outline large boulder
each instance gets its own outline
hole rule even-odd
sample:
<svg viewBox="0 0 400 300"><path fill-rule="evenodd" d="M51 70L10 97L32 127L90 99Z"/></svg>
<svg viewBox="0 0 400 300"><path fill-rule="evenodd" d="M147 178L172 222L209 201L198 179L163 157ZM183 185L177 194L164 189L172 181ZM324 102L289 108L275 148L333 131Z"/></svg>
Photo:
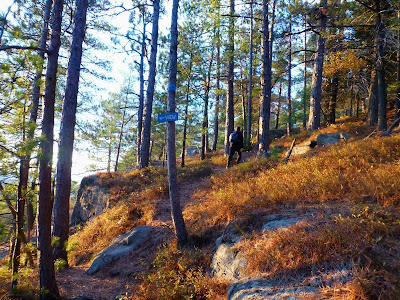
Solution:
<svg viewBox="0 0 400 300"><path fill-rule="evenodd" d="M344 284L352 280L354 275L349 266L344 266L343 268L336 270L330 270L326 272L320 272L304 280L302 279L287 286L283 285L275 280L268 280L264 278L255 278L245 281L239 282L232 284L228 292L228 300L276 300L281 299L290 300L294 300L299 298L304 299L312 298L313 299L317 299L316 297L324 287Z"/></svg>
<svg viewBox="0 0 400 300"><path fill-rule="evenodd" d="M101 214L105 209L109 207L109 198L106 189L102 187L100 187L98 183L99 175L92 175L83 178L81 182L80 187L77 194L76 200L73 211L71 217L70 225L81 225L85 223L90 219L95 216Z"/></svg>
<svg viewBox="0 0 400 300"><path fill-rule="evenodd" d="M318 147L320 147L335 144L343 140L346 141L349 139L349 134L345 132L341 132L343 133L322 134L319 134L317 137L317 141Z"/></svg>
<svg viewBox="0 0 400 300"><path fill-rule="evenodd" d="M112 262L116 260L126 256L137 248L148 238L153 227L151 226L143 226L138 226L132 231L124 234L115 239L112 244L97 255L93 261L87 272L88 275L92 275L96 273L108 265Z"/></svg>
<svg viewBox="0 0 400 300"><path fill-rule="evenodd" d="M262 226L263 231L266 233L269 231L282 230L280 231L286 230L291 226L301 221L300 219L296 218L283 218L279 219L279 217L272 215L271 215L269 221Z"/></svg>
<svg viewBox="0 0 400 300"><path fill-rule="evenodd" d="M236 282L244 278L246 274L245 273L247 262L241 252L236 251L234 244L229 244L221 243L213 257L211 265L211 272L212 276L217 278L221 280L227 281L231 283Z"/></svg>
<svg viewBox="0 0 400 300"><path fill-rule="evenodd" d="M233 284L230 288L228 292L227 300L279 300L277 299L294 300L300 297L303 299L307 299L307 295L317 292L317 288L309 286L304 286L283 288L280 284L272 281L268 281L264 279L258 279Z"/></svg>
<svg viewBox="0 0 400 300"><path fill-rule="evenodd" d="M198 147L196 146L191 146L187 147L186 151L186 155L189 157L193 157L199 154L200 152Z"/></svg>

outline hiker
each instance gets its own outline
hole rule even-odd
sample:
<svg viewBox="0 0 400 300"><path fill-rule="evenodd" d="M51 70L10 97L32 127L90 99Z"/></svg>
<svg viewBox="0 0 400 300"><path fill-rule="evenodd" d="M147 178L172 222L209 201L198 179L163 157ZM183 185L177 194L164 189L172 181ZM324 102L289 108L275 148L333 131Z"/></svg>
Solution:
<svg viewBox="0 0 400 300"><path fill-rule="evenodd" d="M230 147L229 155L227 164L226 168L230 168L230 163L236 151L238 155L237 163L240 163L241 158L241 154L243 150L243 135L241 131L239 126L237 126L236 130L231 133L229 137Z"/></svg>

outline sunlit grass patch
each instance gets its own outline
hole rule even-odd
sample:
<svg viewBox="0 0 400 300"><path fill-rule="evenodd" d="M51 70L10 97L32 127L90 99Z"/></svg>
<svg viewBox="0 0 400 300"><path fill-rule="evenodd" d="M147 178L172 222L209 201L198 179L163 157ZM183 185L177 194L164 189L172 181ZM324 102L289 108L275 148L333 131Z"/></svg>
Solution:
<svg viewBox="0 0 400 300"><path fill-rule="evenodd" d="M69 245L70 253L69 258L72 265L89 262L96 255L102 250L110 245L114 238L131 230L138 225L150 224L153 220L156 209L156 204L160 197L168 192L168 177L165 169L151 167L143 170L134 170L130 172L106 173L101 175L100 186L107 187L107 191L114 204L111 208L104 211L103 213L89 221L70 238ZM209 175L212 169L209 163L193 163L186 167L178 169L178 177L180 181L196 179Z"/></svg>
<svg viewBox="0 0 400 300"><path fill-rule="evenodd" d="M213 185L207 195L203 208L196 212L188 209L187 214L207 216L210 225L217 221L226 223L234 217L242 213L248 213L255 209L268 209L277 205L297 205L303 203L317 203L330 200L346 200L350 202L361 202L367 199L374 199L380 203L397 205L400 200L400 187L397 183L400 173L399 163L400 159L400 136L395 136L388 138L375 138L351 143L328 147L313 157L291 161L286 164L277 164L253 166L251 171L247 166L241 170L239 166L222 175L213 177Z"/></svg>
<svg viewBox="0 0 400 300"><path fill-rule="evenodd" d="M356 278L364 294L369 295L368 299L375 299L379 292L387 294L383 299L396 299L400 292L400 284L397 273L400 267L399 234L400 230L399 211L374 205L355 206L346 216L339 215L330 217L326 223L321 220L314 222L304 221L295 225L284 231L278 231L256 234L250 239L242 241L239 245L248 261L248 272L253 275L261 274L265 277L272 278L279 276L280 279L307 276L312 272L316 273L334 269L341 265L352 266ZM386 286L382 283L383 277L386 281Z"/></svg>
<svg viewBox="0 0 400 300"><path fill-rule="evenodd" d="M170 300L177 299L225 299L227 290L226 285L217 282L209 276L207 270L210 263L211 254L197 249L190 249L178 250L175 244L171 245L161 249L153 263L153 269L141 279L141 283L137 290L133 292L132 299L166 299Z"/></svg>
<svg viewBox="0 0 400 300"><path fill-rule="evenodd" d="M36 290L39 284L38 279L38 272L37 268L20 267L18 274L18 289L14 291L10 291L11 285L11 270L8 265L7 259L0 260L0 296L3 299L32 299L36 294ZM11 297L12 292L15 296Z"/></svg>

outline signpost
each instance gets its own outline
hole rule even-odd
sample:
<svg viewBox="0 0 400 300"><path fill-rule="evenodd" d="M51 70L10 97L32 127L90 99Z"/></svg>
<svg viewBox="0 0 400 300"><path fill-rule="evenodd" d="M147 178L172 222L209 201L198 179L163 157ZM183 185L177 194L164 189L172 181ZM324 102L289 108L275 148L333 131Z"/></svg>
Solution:
<svg viewBox="0 0 400 300"><path fill-rule="evenodd" d="M158 114L158 121L159 123L164 122L177 121L178 119L178 113L176 112L174 112L172 113Z"/></svg>

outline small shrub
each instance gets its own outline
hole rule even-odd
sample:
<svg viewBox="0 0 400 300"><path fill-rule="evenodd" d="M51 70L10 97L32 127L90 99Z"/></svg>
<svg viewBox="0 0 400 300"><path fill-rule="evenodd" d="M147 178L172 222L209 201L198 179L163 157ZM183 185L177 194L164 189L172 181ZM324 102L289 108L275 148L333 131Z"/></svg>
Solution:
<svg viewBox="0 0 400 300"><path fill-rule="evenodd" d="M199 250L178 250L175 244L160 250L153 264L153 269L151 273L143 276L141 285L139 287L138 291L134 292L132 299L164 299L168 300L189 299L224 299L226 292L226 286L222 284L218 284L209 277L206 270L210 262L210 254L206 254Z"/></svg>

